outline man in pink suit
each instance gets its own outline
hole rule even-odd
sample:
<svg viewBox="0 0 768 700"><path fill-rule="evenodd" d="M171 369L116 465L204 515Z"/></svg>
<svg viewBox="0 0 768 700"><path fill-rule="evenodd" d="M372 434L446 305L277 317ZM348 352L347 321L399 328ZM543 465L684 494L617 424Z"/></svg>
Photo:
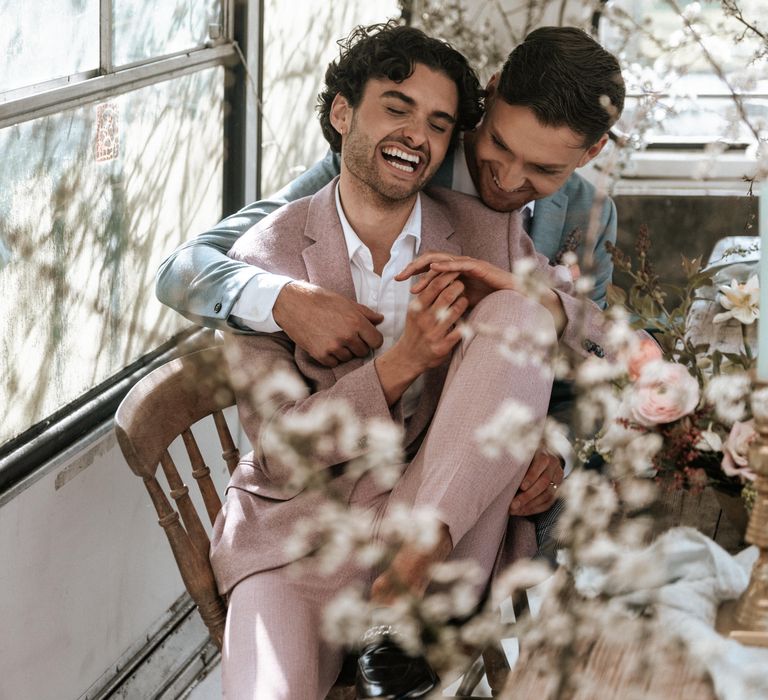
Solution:
<svg viewBox="0 0 768 700"><path fill-rule="evenodd" d="M339 673L344 651L320 637L323 606L346 585L356 581L369 585L372 600L386 606L401 583L418 595L429 585L429 564L450 558L475 560L488 577L498 558L530 555L535 549L534 525L522 518L509 518L508 509L534 452L494 458L482 454L473 435L509 397L525 405L532 415L531 430L542 429L554 376L550 368L510 363L497 349L497 340L486 333L467 338L455 324L461 320L503 329L511 325L568 346L574 353L600 352L601 311L593 304L570 297L570 275L564 268L550 267L523 232L520 212L496 213L473 198L445 190L420 192L439 166L459 130L473 128L480 116L481 87L461 54L413 28L388 26L356 29L328 70L319 108L324 135L341 155L341 175L317 194L282 208L243 235L229 254L236 259L333 290L383 313L384 344L369 359L354 358L333 368L322 366L284 335L230 335L226 338L233 371L238 376L240 420L255 450L241 461L230 482L225 506L215 525L211 556L221 592L230 595L223 656L224 695L231 698L323 698ZM282 403L279 412L300 414L338 398L347 402L360 419L390 419L404 427L406 463L394 488L382 487L370 472L356 479L340 472L337 466L358 455L353 452L331 454L319 467L332 470L334 489L352 506L368 510L378 524L396 504L434 509L440 522L440 541L430 553L404 545L385 572L362 571L351 563L331 576L293 577L286 571L292 559L284 545L298 519L311 518L324 496L291 488L291 472L269 438L272 423L262 423L250 389L269 369L286 369L308 387L308 397ZM364 648L358 672L359 697L422 698L436 682L428 667L413 662L406 673L388 674L377 661L397 653L396 638ZM553 287L534 301L523 293L511 265L522 258L532 258ZM428 272L410 293L408 276L418 270Z"/></svg>

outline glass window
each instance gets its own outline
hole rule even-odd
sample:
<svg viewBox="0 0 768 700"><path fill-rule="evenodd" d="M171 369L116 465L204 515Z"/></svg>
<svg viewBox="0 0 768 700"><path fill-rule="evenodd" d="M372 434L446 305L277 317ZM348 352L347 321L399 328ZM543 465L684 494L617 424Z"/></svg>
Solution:
<svg viewBox="0 0 768 700"><path fill-rule="evenodd" d="M159 3L154 0L113 0L113 62L117 66L203 46L209 37L209 24L221 24L221 0L174 0Z"/></svg>
<svg viewBox="0 0 768 700"><path fill-rule="evenodd" d="M134 91L110 100L2 129L0 139L3 167L0 171L0 333L0 444L35 424L166 340L189 324L181 317L163 306L154 297L154 275L161 260L179 243L220 219L222 192L224 68L216 67Z"/></svg>
<svg viewBox="0 0 768 700"><path fill-rule="evenodd" d="M666 0L615 0L606 7L600 22L600 38L605 47L619 55L624 65L629 97L619 127L631 134L643 130L647 142L681 142L706 143L715 140L747 144L755 141L753 129L741 119L730 96L729 85L744 96L744 109L751 126L756 130L764 129L768 123L768 82L764 69L766 59L761 39L725 10L720 0L680 0L681 17ZM740 0L739 5L745 19L759 20L764 12L764 0ZM701 42L685 27L689 21Z"/></svg>
<svg viewBox="0 0 768 700"><path fill-rule="evenodd" d="M18 0L0 0L0 47L5 47L5 57L0 63L0 93L84 71L99 69L99 0L36 0L32 2L22 2Z"/></svg>

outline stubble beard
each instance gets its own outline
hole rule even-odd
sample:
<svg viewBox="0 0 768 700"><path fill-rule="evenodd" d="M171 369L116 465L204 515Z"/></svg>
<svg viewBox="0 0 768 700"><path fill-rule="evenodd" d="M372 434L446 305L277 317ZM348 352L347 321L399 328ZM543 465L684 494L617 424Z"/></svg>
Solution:
<svg viewBox="0 0 768 700"><path fill-rule="evenodd" d="M424 187L428 179L425 175L429 171L425 169L421 178L411 184L403 182L399 184L382 177L380 170L382 166L377 160L378 144L373 144L356 130L354 120L349 134L345 142L342 155L346 168L353 177L364 185L363 189L368 197L383 204L388 205L399 203L412 197ZM433 173L429 172L428 177Z"/></svg>

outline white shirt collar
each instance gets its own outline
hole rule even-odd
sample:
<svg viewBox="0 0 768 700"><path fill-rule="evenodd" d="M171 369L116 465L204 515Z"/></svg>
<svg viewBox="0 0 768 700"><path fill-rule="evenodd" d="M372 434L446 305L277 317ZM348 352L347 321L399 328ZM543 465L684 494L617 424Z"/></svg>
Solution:
<svg viewBox="0 0 768 700"><path fill-rule="evenodd" d="M359 250L366 247L356 233L347 219L340 201L338 182L335 189L335 203L344 236L349 258L350 262ZM416 200L409 216L401 232L393 244L394 245L410 236L414 239L414 251L418 251L421 240L421 225L422 221L420 195L417 194Z"/></svg>

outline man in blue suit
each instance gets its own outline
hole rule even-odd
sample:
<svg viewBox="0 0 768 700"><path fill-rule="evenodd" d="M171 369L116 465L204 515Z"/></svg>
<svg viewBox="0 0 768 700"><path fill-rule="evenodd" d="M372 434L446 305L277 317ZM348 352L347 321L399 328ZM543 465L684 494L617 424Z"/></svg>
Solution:
<svg viewBox="0 0 768 700"><path fill-rule="evenodd" d="M566 249L578 253L581 273L593 279L592 299L604 307L606 290L612 275L612 263L604 244L616 240L616 213L614 203L574 171L596 158L608 140L608 131L622 112L625 91L618 61L586 33L571 27L543 27L532 32L511 52L500 73L493 76L487 86L486 113L476 130L465 133L430 183L479 196L485 204L496 211L512 211L522 208L534 246L554 263ZM161 301L197 323L222 330L276 332L281 330L318 362L331 367L355 357L365 357L383 341L376 327L383 317L365 306L314 285L269 273L226 256L239 236L282 204L316 193L340 172L339 156L330 154L270 199L251 204L205 233L179 247L158 270L156 293ZM562 476L559 460L538 454L511 508L514 515L529 515L549 509Z"/></svg>

